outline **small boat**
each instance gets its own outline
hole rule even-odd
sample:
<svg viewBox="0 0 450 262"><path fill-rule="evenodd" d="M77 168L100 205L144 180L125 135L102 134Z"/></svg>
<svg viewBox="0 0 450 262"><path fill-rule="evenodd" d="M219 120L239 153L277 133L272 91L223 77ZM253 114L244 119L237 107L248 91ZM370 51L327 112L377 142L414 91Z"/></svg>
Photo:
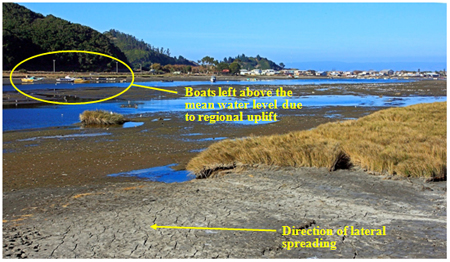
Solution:
<svg viewBox="0 0 450 262"><path fill-rule="evenodd" d="M30 78L22 78L21 81L25 83L30 83L34 82L34 80Z"/></svg>
<svg viewBox="0 0 450 262"><path fill-rule="evenodd" d="M85 77L81 78L76 78L74 81L74 83L90 83L90 79Z"/></svg>
<svg viewBox="0 0 450 262"><path fill-rule="evenodd" d="M55 80L58 82L74 82L75 80L76 79L69 76L64 77L66 78L59 78Z"/></svg>
<svg viewBox="0 0 450 262"><path fill-rule="evenodd" d="M103 77L99 77L95 78L95 80L102 81L116 81L117 79L118 78Z"/></svg>
<svg viewBox="0 0 450 262"><path fill-rule="evenodd" d="M216 77L214 76L212 76L210 80L212 82L216 82Z"/></svg>
<svg viewBox="0 0 450 262"><path fill-rule="evenodd" d="M30 77L26 76L26 77L21 79L22 82L27 83L31 83L43 80L44 79L43 77L37 78L34 76Z"/></svg>

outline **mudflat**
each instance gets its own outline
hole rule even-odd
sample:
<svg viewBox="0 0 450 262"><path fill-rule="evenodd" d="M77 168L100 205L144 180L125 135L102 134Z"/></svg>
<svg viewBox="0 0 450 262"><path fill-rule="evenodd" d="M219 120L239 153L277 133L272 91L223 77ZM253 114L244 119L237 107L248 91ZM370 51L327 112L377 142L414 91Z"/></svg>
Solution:
<svg viewBox="0 0 450 262"><path fill-rule="evenodd" d="M280 168L251 166L220 174L214 178L169 184L153 182L106 183L102 185L77 187L24 189L4 194L2 202L12 204L4 207L4 215L22 211L22 216L4 217L3 244L3 257L52 258L446 258L446 182L426 183L419 179L393 181L388 177L372 176L360 170L341 170L330 173L326 169L308 168ZM302 229L315 228L337 230L352 226L356 229L380 229L385 226L385 236L337 236L301 236L283 235L283 225ZM150 228L155 223L161 226L206 227L273 229L277 232L259 232ZM291 241L307 241L314 242L316 238L335 243L336 249L324 248L283 248L283 243Z"/></svg>
<svg viewBox="0 0 450 262"><path fill-rule="evenodd" d="M168 184L138 180L131 177L109 177L110 174L171 164L179 164L174 169L184 169L187 162L201 150L220 139L262 135L282 134L297 130L307 130L327 122L358 118L389 106L337 106L305 107L300 110L280 110L278 122L258 125L194 122L186 123L183 112L162 112L128 115L129 119L144 124L131 128L114 127L96 128L82 128L78 125L3 132L3 257L57 258L130 257L155 258L414 258L446 258L446 182L425 183L422 179L407 179L393 180L395 176L373 176L359 169L341 170L330 172L324 169L310 168L286 168L255 166L241 166L237 169L225 171L213 178ZM401 84L372 84L290 86L285 88L294 91L294 96L317 95L394 96L400 101L410 96L446 96L446 81L421 81ZM283 248L283 242L296 241L314 241L318 236L283 236L282 227L337 229L347 227L375 229L386 227L386 236L322 236L323 241L336 241L336 250L324 248ZM162 226L249 228L276 229L277 232L255 232L167 229L153 229L149 227L156 223ZM156 91L134 88L119 98L123 100L154 99ZM85 99L95 98L99 90L62 90L58 92L74 92ZM16 92L4 93L4 105L14 106ZM160 94L159 99L176 99L183 94L184 87L174 87L180 95ZM254 88L274 89L273 85ZM199 91L212 86L198 86Z"/></svg>

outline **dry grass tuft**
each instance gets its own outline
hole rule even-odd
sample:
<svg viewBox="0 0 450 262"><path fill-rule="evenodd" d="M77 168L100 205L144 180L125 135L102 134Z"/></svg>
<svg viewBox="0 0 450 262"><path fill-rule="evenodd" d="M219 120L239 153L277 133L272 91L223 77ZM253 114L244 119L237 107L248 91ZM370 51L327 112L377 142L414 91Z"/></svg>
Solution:
<svg viewBox="0 0 450 262"><path fill-rule="evenodd" d="M222 141L211 145L208 149L202 152L188 163L187 169L196 173L198 177L205 177L212 170L219 169L223 166L232 166L238 163L301 167L326 167L331 170L356 165L373 172L392 174L408 177L425 177L435 179L446 179L446 120L446 102L439 103L420 104L402 108L394 108L383 110L357 120L353 120L323 124L312 130L291 132L283 135L264 136Z"/></svg>
<svg viewBox="0 0 450 262"><path fill-rule="evenodd" d="M126 121L123 115L115 113L99 110L92 111L90 110L85 110L79 117L81 122L85 125L117 125L122 124Z"/></svg>

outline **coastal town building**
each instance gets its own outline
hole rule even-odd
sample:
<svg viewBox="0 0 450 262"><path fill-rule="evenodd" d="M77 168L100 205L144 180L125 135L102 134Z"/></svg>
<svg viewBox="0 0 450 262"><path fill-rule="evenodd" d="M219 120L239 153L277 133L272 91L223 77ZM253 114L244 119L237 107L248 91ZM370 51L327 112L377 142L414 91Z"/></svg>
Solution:
<svg viewBox="0 0 450 262"><path fill-rule="evenodd" d="M274 75L278 72L273 69L267 69L262 71L262 75Z"/></svg>
<svg viewBox="0 0 450 262"><path fill-rule="evenodd" d="M370 76L377 76L378 74L378 72L374 70L369 70L368 73Z"/></svg>
<svg viewBox="0 0 450 262"><path fill-rule="evenodd" d="M383 69L385 70L381 70L380 73L381 74L385 76L393 75L394 73L394 71L390 69Z"/></svg>
<svg viewBox="0 0 450 262"><path fill-rule="evenodd" d="M282 72L282 74L289 75L294 75L294 71L297 69L284 69L279 72Z"/></svg>
<svg viewBox="0 0 450 262"><path fill-rule="evenodd" d="M342 72L336 71L331 71L329 74L329 76L336 77L343 75L342 74Z"/></svg>
<svg viewBox="0 0 450 262"><path fill-rule="evenodd" d="M261 75L262 74L262 70L260 69L254 69L252 70L251 71L251 75Z"/></svg>
<svg viewBox="0 0 450 262"><path fill-rule="evenodd" d="M313 76L320 77L343 78L366 78L370 79L375 78L382 78L391 77L395 78L399 77L406 78L417 78L421 77L432 78L446 77L446 73L445 70L439 72L435 71L421 72L420 69L416 71L399 70L395 71L391 69L386 69L378 71L372 69L363 71L361 70L346 71L332 70L333 71L317 70L317 71L312 69L304 70L293 68L289 68L280 70L270 69L265 69L263 70L258 68L253 70L245 69L239 69L239 75L246 76L250 75L257 76L268 76L283 75L290 78L300 78L306 76L315 77ZM228 74L231 70L225 69L219 72L223 74ZM183 74L183 71L174 71L173 74Z"/></svg>
<svg viewBox="0 0 450 262"><path fill-rule="evenodd" d="M240 69L240 75L249 75L250 73L251 72L246 69Z"/></svg>
<svg viewBox="0 0 450 262"><path fill-rule="evenodd" d="M437 73L433 72L428 72L423 74L425 75L423 76L428 77L437 77L441 76Z"/></svg>

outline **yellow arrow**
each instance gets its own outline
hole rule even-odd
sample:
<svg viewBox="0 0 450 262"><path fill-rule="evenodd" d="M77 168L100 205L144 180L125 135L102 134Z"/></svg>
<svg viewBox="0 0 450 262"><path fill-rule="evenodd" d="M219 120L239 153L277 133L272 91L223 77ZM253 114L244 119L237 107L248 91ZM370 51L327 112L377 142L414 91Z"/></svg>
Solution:
<svg viewBox="0 0 450 262"><path fill-rule="evenodd" d="M160 91L173 93L177 94L178 92L176 91L163 89L152 87L139 85L133 84L131 85L134 86L144 88L156 90Z"/></svg>
<svg viewBox="0 0 450 262"><path fill-rule="evenodd" d="M200 227L186 227L168 226L159 226L156 224L155 224L150 227L157 231L157 228L164 228L183 229L189 229L208 230L219 230L238 231L261 231L272 232L276 232L276 230L274 229L253 229L235 228L218 228Z"/></svg>

